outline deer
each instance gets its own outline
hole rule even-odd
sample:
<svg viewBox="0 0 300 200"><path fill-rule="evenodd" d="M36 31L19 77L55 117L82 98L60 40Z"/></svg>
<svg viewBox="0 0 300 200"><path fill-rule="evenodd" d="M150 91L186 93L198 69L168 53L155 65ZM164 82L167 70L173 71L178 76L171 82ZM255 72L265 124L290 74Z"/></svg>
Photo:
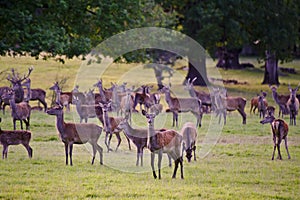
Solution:
<svg viewBox="0 0 300 200"><path fill-rule="evenodd" d="M273 140L274 146L272 156L272 160L274 160L274 155L277 147L278 155L278 159L282 160L282 157L280 151L280 145L283 139L285 142L285 147L287 152L288 158L289 159L291 158L289 153L288 148L287 137L289 128L287 123L284 120L280 119L275 119L275 117L271 115L269 115L259 122L262 124L270 123L272 131L273 136Z"/></svg>
<svg viewBox="0 0 300 200"><path fill-rule="evenodd" d="M267 109L267 115L274 116L275 112L275 107L273 106L268 106Z"/></svg>
<svg viewBox="0 0 300 200"><path fill-rule="evenodd" d="M0 109L3 109L3 105L2 106L3 102L5 105L5 102L3 98L1 97L11 88L7 86L2 86L4 87L0 87ZM9 105L9 103L7 100L7 105ZM3 110L3 114L5 114L5 111Z"/></svg>
<svg viewBox="0 0 300 200"><path fill-rule="evenodd" d="M227 91L224 87L222 90L218 89L217 94L215 94L215 98L219 98L219 101L216 102L214 101L211 102L218 103L216 107L221 109L216 113L218 114L222 113L224 116L224 124L226 124L226 111L233 111L237 110L240 114L242 117L242 123L245 124L246 124L246 117L245 108L247 100L245 98L241 97L237 97L227 96ZM220 119L219 122L220 124Z"/></svg>
<svg viewBox="0 0 300 200"><path fill-rule="evenodd" d="M16 129L16 121L19 120L20 122L21 130L23 130L23 121L26 125L26 130L29 130L30 128L30 121L31 109L30 105L26 102L22 102L18 103L15 102L15 91L11 89L10 88L2 97L3 99L7 99L9 101L11 110L11 115L13 119L13 127L15 131Z"/></svg>
<svg viewBox="0 0 300 200"><path fill-rule="evenodd" d="M20 77L20 76L13 68L11 69L12 73L7 76L7 80L11 82L12 86L12 88L15 92L15 102L18 103L22 102L24 99L24 90L22 86L22 82L28 78L33 70L33 67L29 67L28 69L28 73L22 77ZM11 104L7 101L4 101L3 108L2 106L3 112L4 115L5 113L5 107Z"/></svg>
<svg viewBox="0 0 300 200"><path fill-rule="evenodd" d="M206 106L206 108L211 107L212 103L211 104L211 99L210 94L207 93L202 91L196 91L194 87L194 81L198 80L196 76L195 78L191 80L189 77L185 84L185 89L188 90L189 93L191 97L195 98L199 98L201 101L203 106ZM206 110L208 110L207 108Z"/></svg>
<svg viewBox="0 0 300 200"><path fill-rule="evenodd" d="M252 114L252 111L254 115L255 113L255 111L258 107L258 102L259 96L262 96L263 97L264 105L266 108L268 105L268 103L266 98L265 98L267 94L267 93L263 91L262 90L260 94L257 94L257 96L253 97L250 102L251 106L250 104L250 114Z"/></svg>
<svg viewBox="0 0 300 200"><path fill-rule="evenodd" d="M8 149L9 145L17 145L22 144L26 149L28 153L29 158L32 158L33 152L33 151L30 145L29 145L31 138L31 133L30 131L16 130L2 130L0 127L0 144L4 145L3 146L2 159L7 159ZM2 119L0 117L0 123Z"/></svg>
<svg viewBox="0 0 300 200"><path fill-rule="evenodd" d="M117 128L119 123L125 118L119 117L110 117L108 116L108 112L110 108L112 102L104 103L99 102L99 104L102 109L103 115L102 120L100 119L101 123L102 122L104 129L106 133L105 140L105 145L107 146L108 152L113 150L110 147L110 143L112 136L112 134L115 134L117 138L118 142L117 146L115 150L116 152L121 143L121 139L120 134L121 130ZM129 150L131 150L131 147L129 138L128 138L125 133L125 136L128 142Z"/></svg>
<svg viewBox="0 0 300 200"><path fill-rule="evenodd" d="M47 109L46 96L46 91L42 89L38 88L34 89L31 89L31 79L29 78L27 78L23 84L21 85L26 87L27 91L26 101L37 101L43 105L44 109L45 113Z"/></svg>
<svg viewBox="0 0 300 200"><path fill-rule="evenodd" d="M97 143L100 136L102 132L102 127L92 123L68 123L64 121L64 114L62 105L58 104L51 108L46 111L47 114L56 116L56 126L60 136L60 138L64 144L65 147L66 165L68 165L68 157L70 157L70 163L71 167L73 164L72 160L73 144L80 144L91 143L93 150L93 155L91 164L93 165L95 159L96 151L98 151L100 155L100 164L103 165L103 150L101 146Z"/></svg>
<svg viewBox="0 0 300 200"><path fill-rule="evenodd" d="M160 180L161 178L161 168L162 154L165 153L175 161L175 165L173 173L172 178L176 178L176 175L179 164L180 164L181 178L182 179L184 178L183 174L183 170L182 147L182 137L179 133L174 130L169 130L155 131L154 126L154 120L157 115L157 113L148 113L144 110L142 110L142 114L147 118L148 123L147 142L147 146L151 153L151 166L153 174L154 179L156 179L157 177L154 166L155 156L155 154L158 154L158 177Z"/></svg>
<svg viewBox="0 0 300 200"><path fill-rule="evenodd" d="M290 114L290 125L296 125L296 117L298 113L299 107L299 101L296 97L296 94L298 90L298 88L300 84L300 82L297 87L294 89L291 88L289 84L290 97L288 101L287 102L287 107Z"/></svg>
<svg viewBox="0 0 300 200"><path fill-rule="evenodd" d="M75 104L76 108L76 110L80 118L80 124L84 120L86 124L88 122L88 118L95 118L96 116L95 109L94 111L95 107L94 105L83 105L80 98L78 96L74 95L73 96L73 103Z"/></svg>
<svg viewBox="0 0 300 200"><path fill-rule="evenodd" d="M118 128L118 129L122 129L129 139L134 143L137 148L137 157L136 166L139 166L139 159L140 161L140 166L143 166L143 150L146 146L147 148L147 138L148 130L146 129L136 129L131 126L130 125L127 118L125 118L119 123ZM171 168L171 157L168 156L169 160L169 165ZM164 129L160 129L160 131L162 130L166 130Z"/></svg>
<svg viewBox="0 0 300 200"><path fill-rule="evenodd" d="M73 93L69 92L62 93L61 89L58 84L58 82L55 82L54 85L49 88L49 89L54 91L56 95L56 104L60 104L64 106L65 108L66 106L67 111L70 111L70 105L72 102L72 94Z"/></svg>
<svg viewBox="0 0 300 200"><path fill-rule="evenodd" d="M98 82L93 85L93 86L98 88L99 92L99 97L97 94L95 97L96 104L100 102L104 102L102 103L109 102L112 98L112 91L106 90L103 89L103 82L101 78L99 81L98 79Z"/></svg>
<svg viewBox="0 0 300 200"><path fill-rule="evenodd" d="M182 154L183 156L183 151L186 151L186 157L188 162L190 162L192 157L192 152L194 152L194 161L196 161L196 149L197 131L196 126L191 122L186 122L183 126L180 132L181 137L182 135L183 141Z"/></svg>
<svg viewBox="0 0 300 200"><path fill-rule="evenodd" d="M170 92L170 88L166 86L164 86L161 90L165 95L165 100L167 103L171 112L173 113L173 127L174 127L176 123L176 127L178 127L178 113L181 112L190 112L196 117L197 121L196 126L199 127L197 126L201 127L201 122L203 113L201 107L202 107L202 103L200 99L196 98L181 98L171 97Z"/></svg>
<svg viewBox="0 0 300 200"><path fill-rule="evenodd" d="M257 109L258 107L259 116L260 118L264 118L267 111L267 105L268 107L267 101L266 101L264 96L260 95L258 97L258 104Z"/></svg>
<svg viewBox="0 0 300 200"><path fill-rule="evenodd" d="M288 114L288 109L286 105L286 104L290 97L290 95L279 95L277 92L277 87L275 86L271 86L269 85L270 88L272 92L273 101L274 100L277 105L278 103L279 109L278 117L282 116L282 117L287 114Z"/></svg>
<svg viewBox="0 0 300 200"><path fill-rule="evenodd" d="M121 117L124 113L125 118L128 119L130 124L131 124L131 118L133 110L134 101L134 97L132 96L133 88L131 89L127 88L129 89L126 89L126 95L123 97L122 97L120 105L121 111Z"/></svg>
<svg viewBox="0 0 300 200"><path fill-rule="evenodd" d="M147 111L152 105L157 104L159 104L160 100L160 95L159 93L155 93L151 94L150 91L150 90L153 86L142 85L140 89L143 91L141 93L136 91L134 102L134 106L133 104L134 111L137 104L140 104L140 112L142 109L142 105L144 105L144 107Z"/></svg>

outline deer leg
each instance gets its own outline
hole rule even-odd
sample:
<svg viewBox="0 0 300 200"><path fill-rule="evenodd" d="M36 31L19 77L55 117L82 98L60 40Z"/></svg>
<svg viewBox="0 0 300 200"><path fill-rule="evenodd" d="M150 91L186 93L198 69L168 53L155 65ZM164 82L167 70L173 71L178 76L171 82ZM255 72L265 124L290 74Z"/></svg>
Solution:
<svg viewBox="0 0 300 200"><path fill-rule="evenodd" d="M137 151L137 155L136 166L140 165L139 164L140 150L140 148L138 148Z"/></svg>
<svg viewBox="0 0 300 200"><path fill-rule="evenodd" d="M151 152L151 166L153 174L153 176L156 180L157 176L158 175L156 175L154 166L155 154L154 152Z"/></svg>
<svg viewBox="0 0 300 200"><path fill-rule="evenodd" d="M282 157L280 151L280 145L279 141L277 145L278 155L278 159L282 160Z"/></svg>
<svg viewBox="0 0 300 200"><path fill-rule="evenodd" d="M175 165L172 177L173 179L176 178L176 175L178 167L179 162L179 158L175 160Z"/></svg>
<svg viewBox="0 0 300 200"><path fill-rule="evenodd" d="M140 152L141 166L143 166L143 148L141 148Z"/></svg>
<svg viewBox="0 0 300 200"><path fill-rule="evenodd" d="M120 133L115 133L118 141L118 143L115 151L117 151L117 150L121 143L121 140ZM110 138L111 140L111 137Z"/></svg>
<svg viewBox="0 0 300 200"><path fill-rule="evenodd" d="M284 139L285 143L285 147L288 155L288 159L290 159L291 158L288 150L287 137Z"/></svg>
<svg viewBox="0 0 300 200"><path fill-rule="evenodd" d="M172 159L170 155L168 154L167 153L169 164L169 165L167 166L172 167Z"/></svg>
<svg viewBox="0 0 300 200"><path fill-rule="evenodd" d="M113 135L108 132L106 132L105 141L105 145L107 146L108 152L113 150L109 148L109 145L108 140L109 140L108 136L110 135L110 139L111 137Z"/></svg>
<svg viewBox="0 0 300 200"><path fill-rule="evenodd" d="M32 158L32 148L28 145L30 144L23 144L25 143L21 144L25 147L28 153L29 158Z"/></svg>
<svg viewBox="0 0 300 200"><path fill-rule="evenodd" d="M192 147L194 154L194 161L196 161L196 152L195 154L196 150L195 142L194 141L193 148Z"/></svg>
<svg viewBox="0 0 300 200"><path fill-rule="evenodd" d="M93 165L94 163L96 152L96 147L94 143L89 143L92 145L93 151L93 155L91 164Z"/></svg>
<svg viewBox="0 0 300 200"><path fill-rule="evenodd" d="M158 155L158 167L159 179L161 179L161 168L162 154L162 150L159 150Z"/></svg>
<svg viewBox="0 0 300 200"><path fill-rule="evenodd" d="M238 111L239 112L243 119L243 124L246 124L246 113L242 110L239 108Z"/></svg>
<svg viewBox="0 0 300 200"><path fill-rule="evenodd" d="M70 143L69 145L69 149L70 163L71 167L73 165L72 160L72 155L73 147L73 143Z"/></svg>
<svg viewBox="0 0 300 200"><path fill-rule="evenodd" d="M2 159L7 159L8 145L4 144L6 145L3 145Z"/></svg>
<svg viewBox="0 0 300 200"><path fill-rule="evenodd" d="M126 134L124 134L128 142L129 150L131 150L131 147L130 140Z"/></svg>
<svg viewBox="0 0 300 200"><path fill-rule="evenodd" d="M66 161L66 165L68 165L68 143L64 143L65 147L65 151Z"/></svg>

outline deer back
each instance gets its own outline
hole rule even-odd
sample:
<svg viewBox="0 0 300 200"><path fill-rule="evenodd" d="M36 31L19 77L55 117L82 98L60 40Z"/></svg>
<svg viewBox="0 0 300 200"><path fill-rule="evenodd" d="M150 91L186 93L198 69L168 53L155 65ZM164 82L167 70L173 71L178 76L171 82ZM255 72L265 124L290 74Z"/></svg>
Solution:
<svg viewBox="0 0 300 200"><path fill-rule="evenodd" d="M273 134L277 137L283 139L287 136L289 128L287 123L284 121L280 119L275 119L271 124Z"/></svg>
<svg viewBox="0 0 300 200"><path fill-rule="evenodd" d="M31 139L31 132L27 131L19 130L12 131L8 130L0 130L0 143L3 145L13 145L24 144L28 144Z"/></svg>
<svg viewBox="0 0 300 200"><path fill-rule="evenodd" d="M62 134L60 134L63 141L73 142L79 144L85 143L91 140L98 139L102 131L102 128L99 126L95 124L86 124L65 123L64 126L64 133Z"/></svg>

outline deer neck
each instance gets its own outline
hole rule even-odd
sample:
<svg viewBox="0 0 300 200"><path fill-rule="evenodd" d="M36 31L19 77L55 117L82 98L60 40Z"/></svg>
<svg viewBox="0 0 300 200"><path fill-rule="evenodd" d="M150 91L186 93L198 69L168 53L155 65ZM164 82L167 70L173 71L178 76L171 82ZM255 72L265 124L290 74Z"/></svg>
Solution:
<svg viewBox="0 0 300 200"><path fill-rule="evenodd" d="M60 134L60 135L64 135L64 127L65 125L64 118L63 114L60 114L56 115L56 126Z"/></svg>
<svg viewBox="0 0 300 200"><path fill-rule="evenodd" d="M173 107L173 104L171 100L171 96L169 91L165 93L166 102L169 104L169 107Z"/></svg>
<svg viewBox="0 0 300 200"><path fill-rule="evenodd" d="M109 119L107 111L103 111L103 124L106 132L111 132L111 128Z"/></svg>
<svg viewBox="0 0 300 200"><path fill-rule="evenodd" d="M196 97L196 93L194 89L195 88L190 88L189 91L189 95L190 93L191 97Z"/></svg>
<svg viewBox="0 0 300 200"><path fill-rule="evenodd" d="M103 88L102 86L98 86L99 94L100 94L101 100L105 102L106 100Z"/></svg>
<svg viewBox="0 0 300 200"><path fill-rule="evenodd" d="M156 142L153 136L155 136L154 124L153 123L149 123L147 137L147 146L150 150L150 151L154 150L154 149L157 145L156 146Z"/></svg>
<svg viewBox="0 0 300 200"><path fill-rule="evenodd" d="M276 91L272 91L272 96L274 100L277 104L280 104L278 97L278 93Z"/></svg>
<svg viewBox="0 0 300 200"><path fill-rule="evenodd" d="M11 98L13 99L9 99L10 106L12 110L12 113L16 113L17 111L17 107L15 102L15 98Z"/></svg>

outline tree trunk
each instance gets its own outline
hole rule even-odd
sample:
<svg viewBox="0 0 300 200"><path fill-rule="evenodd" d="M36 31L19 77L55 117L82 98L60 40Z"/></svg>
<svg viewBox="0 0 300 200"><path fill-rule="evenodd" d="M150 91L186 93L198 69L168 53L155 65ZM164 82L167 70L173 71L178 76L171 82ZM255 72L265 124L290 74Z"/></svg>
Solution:
<svg viewBox="0 0 300 200"><path fill-rule="evenodd" d="M219 48L217 54L218 58L218 62L216 66L220 68L229 69L237 69L244 68L244 65L241 65L239 62L239 55L241 51L241 49L236 49L228 50L221 48Z"/></svg>
<svg viewBox="0 0 300 200"><path fill-rule="evenodd" d="M264 79L262 83L263 84L275 85L279 85L278 72L278 60L276 57L275 53L271 53L270 51L266 51L266 57L265 68Z"/></svg>
<svg viewBox="0 0 300 200"><path fill-rule="evenodd" d="M206 65L205 56L204 54L201 58L192 60L189 57L189 63L187 76L186 77L184 83L190 78L191 80L196 77L198 77L197 78L194 83L194 85L202 86L206 86L210 84L209 83L207 76Z"/></svg>

